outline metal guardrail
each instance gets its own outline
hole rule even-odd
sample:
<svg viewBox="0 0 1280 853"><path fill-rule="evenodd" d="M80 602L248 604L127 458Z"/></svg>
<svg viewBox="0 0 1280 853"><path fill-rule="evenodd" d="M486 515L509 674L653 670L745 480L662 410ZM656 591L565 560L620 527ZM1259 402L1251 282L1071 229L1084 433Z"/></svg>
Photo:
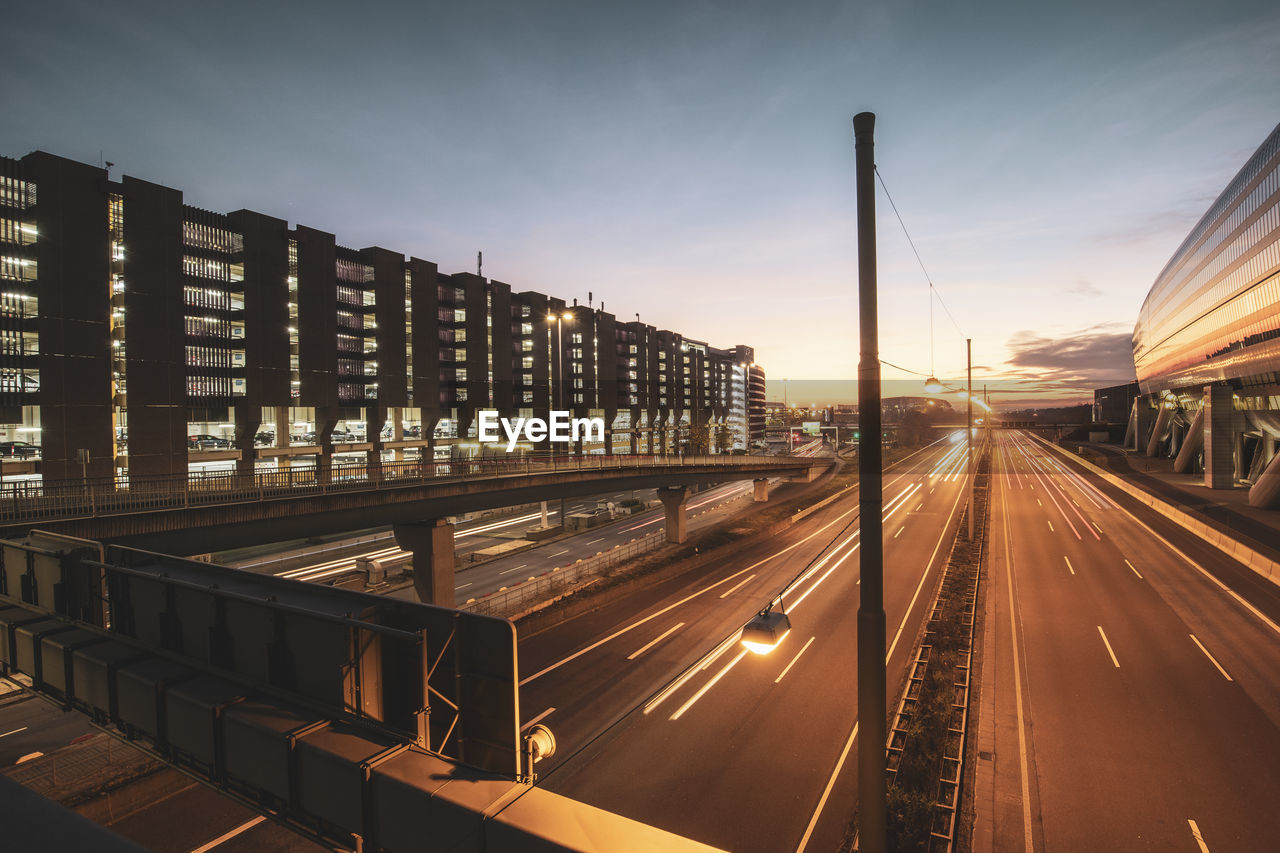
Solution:
<svg viewBox="0 0 1280 853"><path fill-rule="evenodd" d="M594 557L578 561L567 567L553 569L518 585L459 605L458 609L485 615L510 617L597 576L602 570L615 566L642 554L653 551L666 544L665 532L656 532L618 546Z"/></svg>
<svg viewBox="0 0 1280 853"><path fill-rule="evenodd" d="M325 467L314 465L248 473L234 471L194 472L184 476L121 476L47 484L28 481L5 486L5 498L0 501L0 523L46 521L208 505L298 498L318 495L395 489L428 484L558 472L701 466L796 468L797 459L728 455L696 456L584 455L580 456L399 462L341 464Z"/></svg>

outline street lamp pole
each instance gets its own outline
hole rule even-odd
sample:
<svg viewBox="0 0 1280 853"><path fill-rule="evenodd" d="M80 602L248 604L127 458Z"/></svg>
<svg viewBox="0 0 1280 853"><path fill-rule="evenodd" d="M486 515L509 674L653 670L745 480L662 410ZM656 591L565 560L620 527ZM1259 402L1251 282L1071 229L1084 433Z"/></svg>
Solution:
<svg viewBox="0 0 1280 853"><path fill-rule="evenodd" d="M972 372L971 339L966 338L967 356L967 393L966 398L968 457L967 461L968 481L968 538L971 543L974 538L974 517L975 513L974 496L974 483L975 479L974 462L973 433Z"/></svg>
<svg viewBox="0 0 1280 853"><path fill-rule="evenodd" d="M861 534L860 602L857 617L857 659L858 719L863 732L858 763L860 849L867 853L885 853L887 844L887 809L885 767L886 721L887 708L883 579L880 363L878 353L877 279L874 171L874 113L864 112L853 117L856 161L856 197L858 240L860 355L858 372L859 432L873 439L859 449L859 499Z"/></svg>

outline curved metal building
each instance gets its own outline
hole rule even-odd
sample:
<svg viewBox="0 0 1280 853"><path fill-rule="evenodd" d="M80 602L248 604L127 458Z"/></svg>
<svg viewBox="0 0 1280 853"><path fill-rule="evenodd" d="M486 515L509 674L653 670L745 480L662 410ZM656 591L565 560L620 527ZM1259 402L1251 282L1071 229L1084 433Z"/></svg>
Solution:
<svg viewBox="0 0 1280 853"><path fill-rule="evenodd" d="M1202 465L1207 487L1232 488L1242 481L1251 484L1250 503L1280 508L1280 466L1276 443L1280 442L1280 128L1278 124L1205 213L1157 277L1143 305L1133 333L1134 364L1143 396L1136 400L1128 434L1135 447L1153 455L1176 456L1176 470L1189 471Z"/></svg>

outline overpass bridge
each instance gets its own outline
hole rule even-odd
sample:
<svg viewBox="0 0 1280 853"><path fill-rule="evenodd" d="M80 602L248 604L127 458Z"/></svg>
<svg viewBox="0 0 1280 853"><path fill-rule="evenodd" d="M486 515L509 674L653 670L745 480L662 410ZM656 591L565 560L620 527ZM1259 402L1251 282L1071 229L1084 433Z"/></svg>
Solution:
<svg viewBox="0 0 1280 853"><path fill-rule="evenodd" d="M0 538L19 538L35 527L63 535L169 553L199 553L390 524L402 549L412 551L416 589L423 602L452 607L454 603L453 526L446 519L469 511L627 489L656 488L665 507L667 540L680 543L686 538L685 509L690 487L748 479L756 482L756 500L766 500L768 478L813 480L833 464L830 458L734 456L662 456L599 455L336 466L329 470L299 467L248 474L228 471L181 478L111 478L61 486L20 486L0 503Z"/></svg>

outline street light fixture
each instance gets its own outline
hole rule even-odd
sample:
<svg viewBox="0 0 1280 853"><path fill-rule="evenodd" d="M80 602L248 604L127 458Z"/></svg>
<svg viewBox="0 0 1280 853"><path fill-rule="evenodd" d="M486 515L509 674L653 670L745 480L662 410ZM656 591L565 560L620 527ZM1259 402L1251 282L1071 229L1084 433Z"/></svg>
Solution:
<svg viewBox="0 0 1280 853"><path fill-rule="evenodd" d="M743 628L741 642L748 649L756 654L765 655L774 650L790 632L791 626L789 619L783 611L772 611L772 603L750 620Z"/></svg>

